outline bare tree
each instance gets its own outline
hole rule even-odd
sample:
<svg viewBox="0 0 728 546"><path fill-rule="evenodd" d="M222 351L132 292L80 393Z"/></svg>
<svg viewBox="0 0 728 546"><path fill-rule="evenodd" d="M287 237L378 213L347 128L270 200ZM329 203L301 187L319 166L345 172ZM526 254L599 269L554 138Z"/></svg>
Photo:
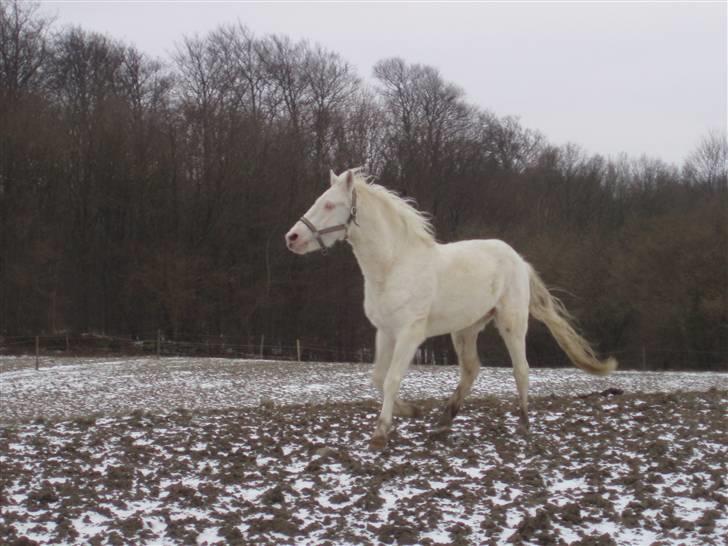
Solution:
<svg viewBox="0 0 728 546"><path fill-rule="evenodd" d="M701 139L697 147L688 157L685 164L684 173L687 179L693 183L705 185L712 189L728 189L728 137L725 132L711 131Z"/></svg>
<svg viewBox="0 0 728 546"><path fill-rule="evenodd" d="M508 171L521 172L534 162L545 143L545 139L539 132L523 127L517 118L509 116L494 121L488 124L483 135L484 143L501 169Z"/></svg>
<svg viewBox="0 0 728 546"><path fill-rule="evenodd" d="M335 259L293 260L280 240L283 231L322 190L327 170L366 164L383 184L413 196L433 217L440 239L499 237L515 245L550 283L569 287L573 294L563 294L587 332L604 341L603 350L620 350L626 363L640 363L645 346L650 367L716 367L724 363L728 344L725 252L728 239L725 135L708 134L680 169L655 159L589 155L576 145L555 146L514 117L502 117L468 104L463 90L432 68L391 57L375 65L376 87L366 87L349 64L334 52L281 36L257 37L241 24L225 25L203 36L183 38L169 67L112 38L71 27L51 36L51 26L33 4L0 0L0 333L23 334L60 330L98 330L143 336L160 328L174 338L223 334L236 340L288 344L298 336L331 349L331 359L368 346L372 334L360 311L362 287L354 259L343 249ZM528 346L544 362L558 362L558 349L535 327ZM447 350L438 340L427 345L441 362ZM502 348L486 339L484 350L495 355Z"/></svg>
<svg viewBox="0 0 728 546"><path fill-rule="evenodd" d="M24 306L36 304L28 282L23 277L23 266L31 267L36 258L33 253L49 255L40 245L33 249L28 242L39 223L37 215L39 204L52 195L45 190L46 177L41 174L44 164L41 157L47 149L46 112L42 100L47 64L50 56L49 39L51 20L38 14L38 4L13 1L0 1L0 322L0 333L5 332L17 322L33 321L37 325L45 322L33 317Z"/></svg>
<svg viewBox="0 0 728 546"><path fill-rule="evenodd" d="M38 14L39 3L31 2L22 2L18 0L4 1L0 3L0 91L4 103L13 103L21 93L36 90L41 86L43 78L43 68L49 56L49 30L53 19Z"/></svg>
<svg viewBox="0 0 728 546"><path fill-rule="evenodd" d="M319 46L308 52L304 60L304 77L311 99L312 120L311 125L315 136L314 157L317 172L325 173L327 168L335 158L332 130L336 119L359 88L359 80L348 63L344 62L337 54L329 52Z"/></svg>
<svg viewBox="0 0 728 546"><path fill-rule="evenodd" d="M459 87L445 81L436 69L418 64L408 65L400 58L392 58L381 61L375 65L374 74L380 84L379 91L383 99L388 128L387 143L390 154L388 170L395 172L400 184L407 193L413 191L411 184L416 180L420 182L419 194L424 196L423 202L436 214L444 204L443 199L449 190L447 182L453 179L452 159L457 153L471 130L474 119L474 111L464 100L464 92Z"/></svg>
<svg viewBox="0 0 728 546"><path fill-rule="evenodd" d="M269 96L271 110L277 112L279 119L285 119L295 132L299 132L305 123L304 116L309 114L307 107L311 100L305 68L305 60L309 46L305 41L294 43L288 37L273 35L261 41L259 48L260 57L266 71L267 77L273 84L273 91Z"/></svg>

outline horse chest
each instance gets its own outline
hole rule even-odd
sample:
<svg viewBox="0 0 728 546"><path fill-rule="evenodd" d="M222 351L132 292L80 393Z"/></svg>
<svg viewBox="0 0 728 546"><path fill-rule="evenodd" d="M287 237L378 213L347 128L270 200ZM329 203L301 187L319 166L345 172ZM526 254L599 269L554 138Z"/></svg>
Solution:
<svg viewBox="0 0 728 546"><path fill-rule="evenodd" d="M376 328L380 329L385 328L388 321L386 320L387 316L382 303L383 299L381 294L374 290L365 288L364 309L365 314L368 319Z"/></svg>
<svg viewBox="0 0 728 546"><path fill-rule="evenodd" d="M377 328L387 331L396 332L403 325L411 322L418 318L426 315L429 307L428 298L423 297L420 290L415 290L411 287L398 283L394 285L387 285L370 282L365 282L364 299L364 308L365 314L371 323Z"/></svg>

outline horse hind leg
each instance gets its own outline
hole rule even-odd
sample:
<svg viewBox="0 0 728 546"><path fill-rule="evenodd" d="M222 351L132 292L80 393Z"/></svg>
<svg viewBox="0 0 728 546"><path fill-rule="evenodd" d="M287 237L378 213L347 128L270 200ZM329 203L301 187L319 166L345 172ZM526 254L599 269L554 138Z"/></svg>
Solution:
<svg viewBox="0 0 728 546"><path fill-rule="evenodd" d="M514 376L518 394L518 402L520 410L520 423L527 431L529 427L528 405L529 367L526 356L526 335L528 323L528 314L513 312L499 312L496 321L496 325L509 353L512 363Z"/></svg>
<svg viewBox="0 0 728 546"><path fill-rule="evenodd" d="M480 363L477 352L477 336L484 327L487 321L482 321L472 326L450 335L457 355L460 371L460 380L445 409L439 421L437 431L442 432L448 430L453 420L459 412L466 396L470 393L471 388L479 373Z"/></svg>

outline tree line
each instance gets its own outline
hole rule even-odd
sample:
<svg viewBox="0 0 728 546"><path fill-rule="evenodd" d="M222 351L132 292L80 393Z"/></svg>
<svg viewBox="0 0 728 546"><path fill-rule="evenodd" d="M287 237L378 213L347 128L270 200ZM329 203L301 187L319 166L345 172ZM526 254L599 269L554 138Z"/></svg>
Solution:
<svg viewBox="0 0 728 546"><path fill-rule="evenodd" d="M362 313L363 282L354 259L344 244L327 256L294 257L285 249L282 235L326 187L328 171L363 165L384 185L416 199L420 208L430 212L440 241L468 238L502 238L524 255L550 285L566 289L558 293L601 352L615 354L627 366L725 369L728 359L728 145L723 133L707 133L680 167L655 159L589 155L576 145L556 146L514 117L498 115L468 102L464 91L433 68L394 58L382 59L374 68L374 84L366 84L340 55L317 45L276 35L259 37L240 23L224 25L203 36L183 37L170 59L156 59L113 38L74 27L60 29L33 4L0 0L0 335L102 332L141 338L161 329L169 340L218 335L250 344L261 338L287 345L300 336L344 354L373 346L373 331ZM539 324L532 324L528 348L532 365L562 364L559 351ZM507 362L505 351L492 333L480 337L485 361ZM431 339L425 349L439 362L448 358L449 339Z"/></svg>

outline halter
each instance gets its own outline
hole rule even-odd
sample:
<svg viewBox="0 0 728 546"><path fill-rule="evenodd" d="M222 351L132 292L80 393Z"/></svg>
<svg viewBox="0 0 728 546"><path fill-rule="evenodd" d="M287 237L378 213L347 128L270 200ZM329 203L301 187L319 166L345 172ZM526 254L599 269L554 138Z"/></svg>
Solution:
<svg viewBox="0 0 728 546"><path fill-rule="evenodd" d="M352 190L352 198L349 218L345 223L321 229L322 230L317 229L314 224L303 216L299 220L310 230L320 246L323 255L328 254L328 250L323 241L322 235L337 231L344 230L346 233L344 239L345 241L348 237L348 230L349 226L352 222L358 226L356 218L357 210L356 204L357 200L357 195L355 190Z"/></svg>

